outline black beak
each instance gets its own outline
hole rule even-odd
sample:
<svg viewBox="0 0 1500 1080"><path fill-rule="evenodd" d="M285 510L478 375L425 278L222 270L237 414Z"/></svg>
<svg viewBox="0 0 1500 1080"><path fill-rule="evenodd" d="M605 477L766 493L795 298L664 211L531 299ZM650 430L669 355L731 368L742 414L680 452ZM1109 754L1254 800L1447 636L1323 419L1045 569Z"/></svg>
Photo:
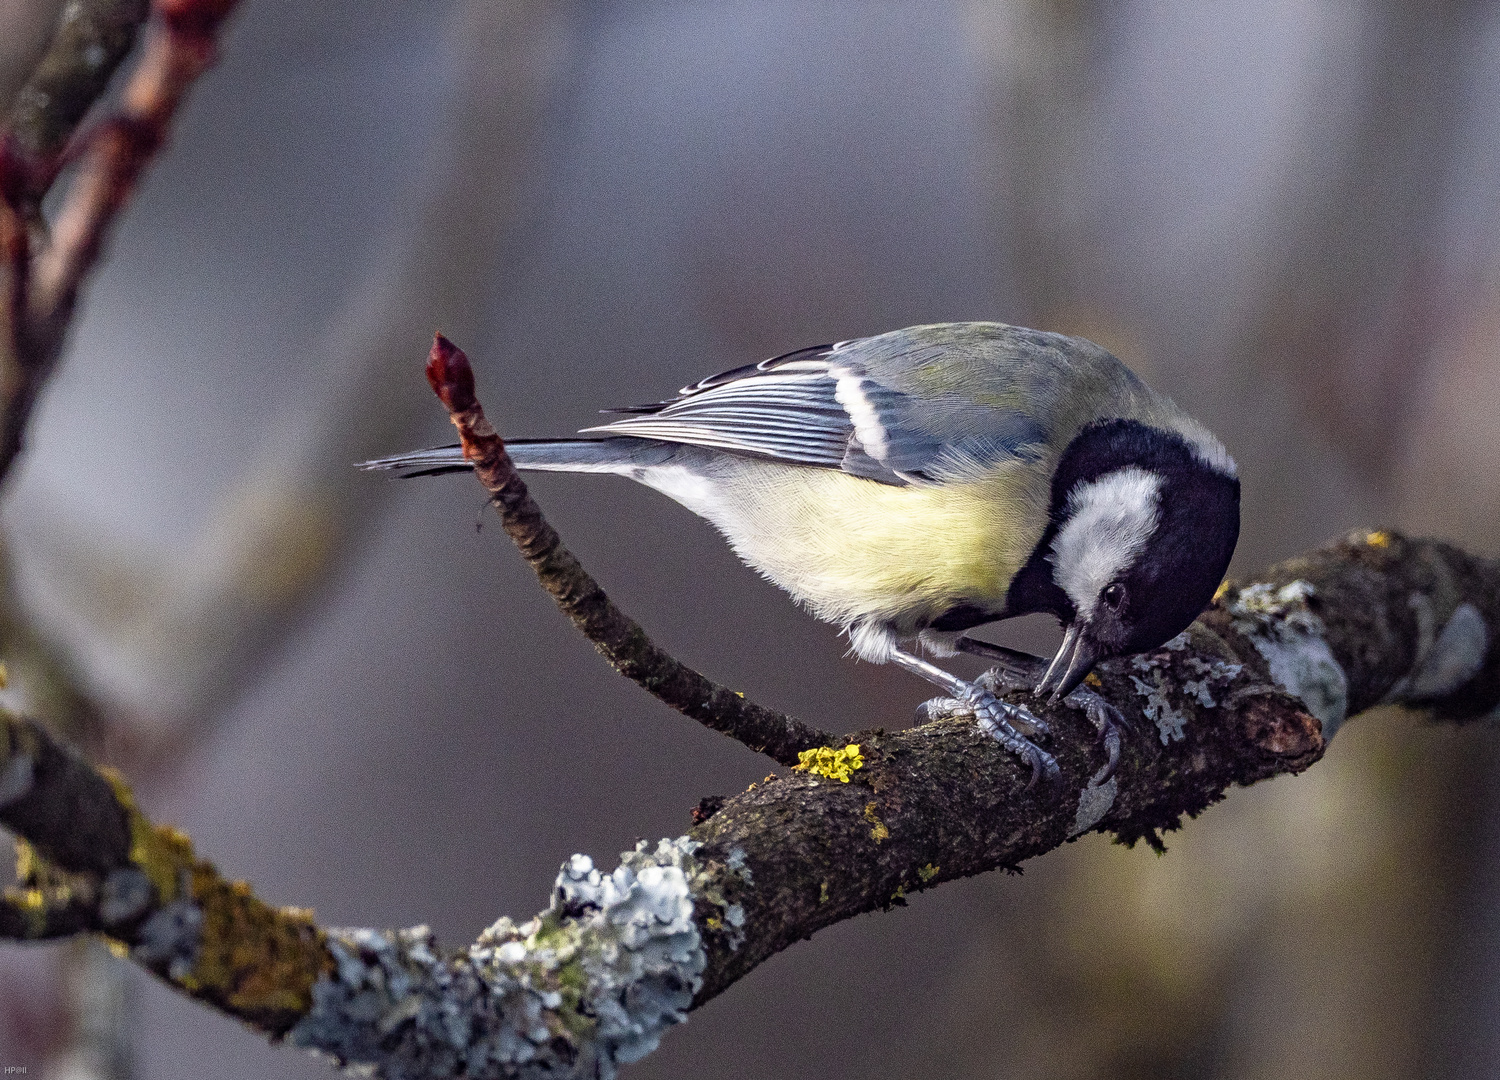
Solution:
<svg viewBox="0 0 1500 1080"><path fill-rule="evenodd" d="M1038 696L1050 694L1050 700L1054 703L1068 694L1080 684L1090 671L1098 657L1098 652L1084 634L1081 621L1074 621L1066 630L1063 642L1035 691Z"/></svg>

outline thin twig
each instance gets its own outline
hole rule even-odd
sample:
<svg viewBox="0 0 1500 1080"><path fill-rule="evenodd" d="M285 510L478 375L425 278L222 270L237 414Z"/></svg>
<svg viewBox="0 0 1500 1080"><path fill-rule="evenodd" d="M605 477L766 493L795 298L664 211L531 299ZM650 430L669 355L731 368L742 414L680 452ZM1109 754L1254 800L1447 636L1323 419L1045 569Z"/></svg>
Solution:
<svg viewBox="0 0 1500 1080"><path fill-rule="evenodd" d="M20 186L11 197L29 218L34 213L63 163L63 151L84 117L102 95L118 67L133 47L138 31L150 14L149 0L74 0L64 5L54 37L25 84L17 92L6 125L6 154L13 159L15 182Z"/></svg>
<svg viewBox="0 0 1500 1080"><path fill-rule="evenodd" d="M507 532L560 608L615 669L676 710L788 766L797 764L799 752L836 742L834 737L799 720L757 704L701 675L654 644L639 625L620 611L564 545L531 496L476 397L473 373L464 352L437 334L425 370L430 384L449 412L475 474L489 494Z"/></svg>
<svg viewBox="0 0 1500 1080"><path fill-rule="evenodd" d="M0 155L0 232L9 277L5 368L0 405L0 480L6 476L21 450L26 424L42 386L57 364L83 283L97 263L111 226L134 194L139 179L161 148L190 86L214 63L219 32L237 0L154 0L147 47L124 92L121 110L95 129L77 136L77 145L61 152L52 145L77 123L88 102L74 101L58 122L47 126L23 111L15 119L32 124L14 137L7 132ZM49 239L41 250L32 251L29 224L44 193L56 177L59 160L76 159L76 173ZM86 51L92 43L87 35L67 42ZM96 95L105 84L94 79L87 84Z"/></svg>

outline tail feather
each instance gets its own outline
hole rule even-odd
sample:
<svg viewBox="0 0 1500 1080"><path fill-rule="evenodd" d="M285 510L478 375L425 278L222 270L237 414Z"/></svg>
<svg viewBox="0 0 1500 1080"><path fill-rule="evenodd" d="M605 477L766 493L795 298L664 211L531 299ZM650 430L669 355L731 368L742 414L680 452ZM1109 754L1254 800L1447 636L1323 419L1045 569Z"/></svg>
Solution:
<svg viewBox="0 0 1500 1080"><path fill-rule="evenodd" d="M678 448L671 444L634 437L616 437L590 440L519 440L506 442L507 451L519 470L618 473L629 474L642 467L662 463ZM473 467L463 458L461 447L451 444L357 463L356 468L367 471L394 471L404 478L468 471Z"/></svg>
<svg viewBox="0 0 1500 1080"><path fill-rule="evenodd" d="M397 471L402 478L419 476L434 475L471 470L472 466L464 460L460 445L442 446L355 463L355 467L364 471Z"/></svg>

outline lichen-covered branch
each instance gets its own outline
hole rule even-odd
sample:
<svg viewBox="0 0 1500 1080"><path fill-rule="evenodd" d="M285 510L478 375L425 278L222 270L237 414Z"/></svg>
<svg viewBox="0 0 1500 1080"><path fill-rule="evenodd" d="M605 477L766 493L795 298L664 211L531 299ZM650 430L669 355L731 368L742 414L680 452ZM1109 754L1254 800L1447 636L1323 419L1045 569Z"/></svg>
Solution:
<svg viewBox="0 0 1500 1080"><path fill-rule="evenodd" d="M615 669L675 709L785 765L796 764L801 753L829 741L831 736L798 720L759 705L711 681L658 647L639 625L618 609L562 542L529 493L475 395L474 376L466 355L439 333L435 337L426 370L432 388L448 410L477 478L488 492L506 530L555 602Z"/></svg>
<svg viewBox="0 0 1500 1080"><path fill-rule="evenodd" d="M1500 654L1492 628L1500 624L1500 566L1438 542L1365 532L1274 568L1255 584L1228 586L1190 630L1153 653L1104 664L1097 687L1135 726L1116 775L1101 785L1091 779L1104 754L1083 712L1027 699L1053 726L1063 795L1028 792L1022 768L970 723L949 720L892 733L868 730L804 756L801 766L722 801L707 801L687 835L637 847L609 874L579 855L565 862L545 911L522 925L502 918L466 949L444 953L425 926L397 931L319 929L307 912L268 906L194 856L185 836L145 821L120 782L97 772L24 720L0 713L0 822L25 838L20 886L0 906L0 935L27 940L83 928L101 933L181 991L278 1037L387 1077L608 1077L655 1046L664 1031L772 955L816 930L951 879L1017 864L1091 830L1160 845L1160 834L1221 798L1229 787L1310 767L1346 716L1393 701L1457 722L1489 715L1500 702Z"/></svg>
<svg viewBox="0 0 1500 1080"><path fill-rule="evenodd" d="M310 1009L314 982L334 964L309 914L294 908L273 908L256 898L244 884L224 880L211 864L197 858L187 837L172 828L153 825L137 809L122 781L92 768L35 723L0 712L0 823L21 837L18 885L7 892L0 919L7 935L24 941L56 936L68 928L101 932L127 950L132 958L186 992L275 1036L284 1032Z"/></svg>
<svg viewBox="0 0 1500 1080"><path fill-rule="evenodd" d="M756 888L736 894L751 929L737 950L711 936L703 998L716 994L759 962L810 931L948 879L1017 864L1090 830L1161 846L1161 834L1223 797L1228 788L1313 765L1344 718L1380 703L1402 702L1454 721L1486 716L1500 703L1499 654L1491 627L1500 626L1500 566L1441 543L1363 532L1308 556L1280 564L1255 584L1229 587L1188 631L1156 652L1102 665L1098 689L1136 726L1116 776L1098 787L1089 778L1104 758L1081 711L1053 707L1044 715L1057 733L1064 796L1055 800L1025 792L1025 776L971 725L953 720L896 733L855 736L865 763L845 785L798 777L773 781L734 799L692 833L715 852L744 851Z"/></svg>

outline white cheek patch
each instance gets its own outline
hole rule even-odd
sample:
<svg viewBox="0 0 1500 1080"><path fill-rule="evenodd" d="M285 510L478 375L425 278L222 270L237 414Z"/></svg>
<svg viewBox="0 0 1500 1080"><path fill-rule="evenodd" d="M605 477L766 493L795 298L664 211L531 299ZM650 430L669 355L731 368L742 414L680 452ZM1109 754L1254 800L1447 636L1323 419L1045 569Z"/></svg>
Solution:
<svg viewBox="0 0 1500 1080"><path fill-rule="evenodd" d="M888 451L888 436L876 409L868 397L864 388L866 380L858 374L833 368L830 373L836 376L835 399L842 406L852 422L855 434L866 454L875 461L884 462Z"/></svg>
<svg viewBox="0 0 1500 1080"><path fill-rule="evenodd" d="M1054 567L1054 580L1072 601L1081 616L1091 613L1101 591L1135 560L1155 532L1159 521L1160 476L1133 465L1107 474L1091 482L1077 487L1069 494L1066 520L1053 542L1050 559Z"/></svg>

